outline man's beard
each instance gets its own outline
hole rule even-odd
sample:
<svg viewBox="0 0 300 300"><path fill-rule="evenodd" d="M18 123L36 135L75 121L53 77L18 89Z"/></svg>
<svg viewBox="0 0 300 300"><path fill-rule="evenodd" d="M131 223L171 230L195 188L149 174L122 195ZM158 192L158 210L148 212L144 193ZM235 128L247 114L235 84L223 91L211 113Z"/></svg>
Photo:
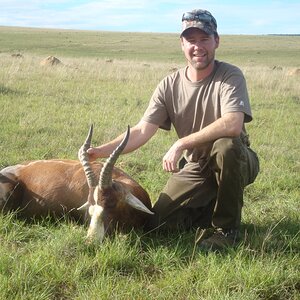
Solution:
<svg viewBox="0 0 300 300"><path fill-rule="evenodd" d="M206 69L214 60L214 55L210 57L207 57L207 59L205 61L201 62L194 61L193 59L189 60L189 62L194 69L198 71L201 71Z"/></svg>

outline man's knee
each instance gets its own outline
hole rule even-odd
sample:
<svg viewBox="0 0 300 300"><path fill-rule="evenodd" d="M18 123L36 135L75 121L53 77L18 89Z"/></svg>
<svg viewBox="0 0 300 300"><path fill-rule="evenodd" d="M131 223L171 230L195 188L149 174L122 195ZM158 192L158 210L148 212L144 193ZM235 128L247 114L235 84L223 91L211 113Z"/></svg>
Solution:
<svg viewBox="0 0 300 300"><path fill-rule="evenodd" d="M215 159L216 163L220 168L221 165L228 164L229 162L230 165L238 163L242 160L245 160L246 158L243 148L243 146L239 138L220 138L214 142L213 147L211 153L211 157Z"/></svg>
<svg viewBox="0 0 300 300"><path fill-rule="evenodd" d="M214 144L211 153L212 163L212 167L216 170L222 170L226 169L226 174L230 176L236 175L243 178L244 186L248 185L254 181L259 171L259 161L256 153L247 146L243 142L240 138L219 138Z"/></svg>
<svg viewBox="0 0 300 300"><path fill-rule="evenodd" d="M226 154L227 153L231 151L241 147L242 145L241 140L238 138L220 138L216 140L213 145L212 152L218 152Z"/></svg>

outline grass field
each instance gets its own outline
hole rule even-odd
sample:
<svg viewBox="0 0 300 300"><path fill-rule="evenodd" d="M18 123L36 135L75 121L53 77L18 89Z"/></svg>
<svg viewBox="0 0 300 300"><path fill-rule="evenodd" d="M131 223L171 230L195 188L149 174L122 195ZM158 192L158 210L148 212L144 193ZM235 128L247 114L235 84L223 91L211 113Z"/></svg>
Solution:
<svg viewBox="0 0 300 300"><path fill-rule="evenodd" d="M216 58L238 65L246 75L254 119L247 127L252 144L260 159L261 171L255 183L246 189L242 223L243 244L237 249L221 254L214 253L204 254L194 250L195 232L177 232L164 235L135 232L125 235L118 234L101 245L85 243L86 228L66 220L61 220L55 223L45 220L39 223L29 224L17 219L12 215L0 215L0 299L233 299L268 299L273 300L300 299L300 191L300 131L300 75L294 71L300 68L300 36L221 36L221 44ZM76 159L78 149L86 135L90 121L95 123L93 143L97 145L109 140L126 129L127 124L134 125L141 117L158 82L174 69L185 65L177 36L173 34L155 34L53 30L0 27L0 146L0 168L30 159L70 158ZM160 132L146 145L134 153L122 156L118 163L146 189L154 202L169 176L161 170L161 159L176 137L175 132ZM58 57L64 63L53 67L42 67L39 62L49 55Z"/></svg>

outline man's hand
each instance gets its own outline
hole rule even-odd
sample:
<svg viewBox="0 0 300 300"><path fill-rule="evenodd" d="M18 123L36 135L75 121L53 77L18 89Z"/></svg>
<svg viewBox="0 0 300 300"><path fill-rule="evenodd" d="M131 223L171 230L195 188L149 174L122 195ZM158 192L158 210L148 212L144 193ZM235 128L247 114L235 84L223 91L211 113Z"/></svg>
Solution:
<svg viewBox="0 0 300 300"><path fill-rule="evenodd" d="M168 151L163 158L163 169L168 172L172 172L175 173L179 171L178 164L178 162L182 155L183 151L183 149L181 149L181 144L179 139L178 141L176 141Z"/></svg>
<svg viewBox="0 0 300 300"><path fill-rule="evenodd" d="M90 147L87 151L89 157L89 161L95 161L96 159L101 157L101 153L100 149L91 147L91 149Z"/></svg>
<svg viewBox="0 0 300 300"><path fill-rule="evenodd" d="M178 161L182 155L183 151L187 149L192 149L200 146L206 143L212 143L216 140L222 137L235 137L239 136L242 130L243 125L244 121L244 112L233 112L226 114L201 130L179 139L173 145L165 155L163 159L163 170L170 172L178 172L179 170L177 165Z"/></svg>

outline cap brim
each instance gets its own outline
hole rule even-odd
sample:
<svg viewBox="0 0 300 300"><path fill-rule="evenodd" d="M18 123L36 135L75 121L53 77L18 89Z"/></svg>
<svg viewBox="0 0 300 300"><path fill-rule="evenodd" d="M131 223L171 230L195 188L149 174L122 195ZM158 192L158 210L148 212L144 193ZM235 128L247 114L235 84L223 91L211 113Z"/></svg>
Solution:
<svg viewBox="0 0 300 300"><path fill-rule="evenodd" d="M196 28L204 32L209 35L212 35L216 32L212 30L210 30L207 28L206 28L201 24L196 24L188 26L183 30L182 31L180 35L180 37L182 37L184 33L188 30L192 28Z"/></svg>

